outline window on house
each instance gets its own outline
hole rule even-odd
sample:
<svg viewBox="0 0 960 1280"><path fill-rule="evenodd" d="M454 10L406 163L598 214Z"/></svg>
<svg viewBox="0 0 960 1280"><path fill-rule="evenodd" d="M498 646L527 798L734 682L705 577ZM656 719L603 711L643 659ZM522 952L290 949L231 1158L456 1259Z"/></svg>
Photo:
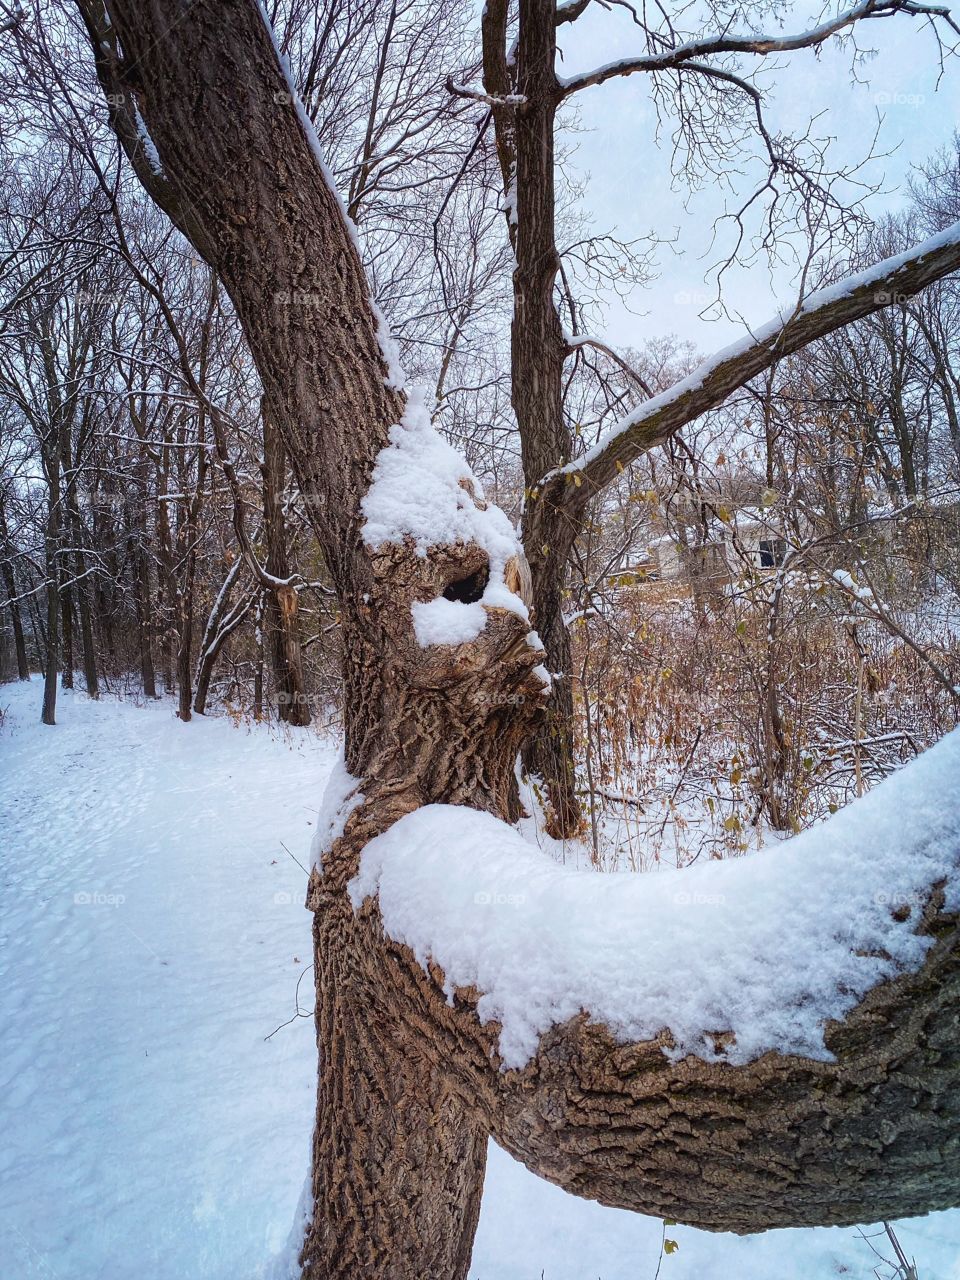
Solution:
<svg viewBox="0 0 960 1280"><path fill-rule="evenodd" d="M787 545L784 539L760 539L758 546L760 567L765 569L772 568L782 565L786 557Z"/></svg>

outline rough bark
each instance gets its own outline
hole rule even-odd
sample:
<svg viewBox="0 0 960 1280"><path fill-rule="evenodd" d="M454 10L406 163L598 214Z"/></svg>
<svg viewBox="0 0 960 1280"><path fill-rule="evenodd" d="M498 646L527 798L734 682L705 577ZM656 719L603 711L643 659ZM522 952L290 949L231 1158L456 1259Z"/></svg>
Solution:
<svg viewBox="0 0 960 1280"><path fill-rule="evenodd" d="M537 1055L522 1071L496 1071L496 1025L481 1026L474 1013L477 992L458 991L452 1004L444 998L440 970L427 975L408 949L384 939L376 905L369 900L363 910L368 952L385 945L391 961L358 996L369 1020L431 1047L473 1109L485 1116L496 1140L531 1169L575 1194L655 1216L667 1216L705 1229L750 1232L774 1227L854 1223L954 1206L960 1194L960 943L957 917L938 912L935 892L922 927L937 939L921 971L876 987L844 1022L829 1025L825 1039L837 1061L821 1062L770 1053L743 1067L686 1058L673 1064L663 1055L669 1033L642 1044L618 1045L608 1030L583 1016L544 1035ZM358 810L356 835L349 824L344 844L364 840L362 812Z"/></svg>
<svg viewBox="0 0 960 1280"><path fill-rule="evenodd" d="M323 891L318 899L314 930L318 971L317 1036L327 1067L319 1072L318 1125L314 1146L312 1189L316 1207L300 1256L305 1277L344 1280L375 1276L457 1278L466 1276L482 1193L487 1134L482 1122L452 1088L442 1067L420 1052L409 1036L392 1040L389 1030L368 1019L365 1005L356 998L358 964L378 983L377 968L385 962L382 949L364 955L360 948L365 939L344 892Z"/></svg>
<svg viewBox="0 0 960 1280"><path fill-rule="evenodd" d="M938 939L920 973L876 989L846 1021L828 1031L834 1064L770 1054L744 1067L669 1060L662 1052L668 1033L647 1044L621 1046L586 1014L544 1035L536 1058L522 1071L499 1071L495 1026L479 1024L473 990L445 999L442 973L424 971L409 951L385 938L375 901L355 913L345 892L367 840L422 803L443 802L507 813L517 749L535 723L541 687L523 621L513 612L490 608L484 632L466 645L419 647L408 607L485 568L485 553L477 546L438 546L422 557L409 545L364 546L360 502L402 398L388 387L358 253L286 92L275 54L254 2L198 0L185 11L173 0L111 0L109 28L94 0L80 0L117 130L146 184L217 270L241 318L338 590L344 627L347 765L366 797L310 879L309 904L316 914L317 1029L320 1069L313 1161L315 1207L303 1254L304 1277L459 1280L466 1275L482 1172L482 1135L490 1133L534 1170L576 1193L722 1230L861 1220L944 1207L960 1198L957 923L930 906L926 926ZM164 167L161 177L147 166L126 96L133 90ZM310 316L274 302L277 289L314 295Z"/></svg>
<svg viewBox="0 0 960 1280"><path fill-rule="evenodd" d="M489 0L482 19L485 89L500 105L492 106L511 239L517 264L513 276L514 307L511 335L512 403L519 431L525 486L523 545L531 573L535 624L546 649L546 666L555 675L547 716L524 750L524 766L544 781L548 797L547 831L558 838L578 834L583 818L575 790L571 645L562 607L568 555L577 526L537 488L541 477L571 456L572 440L563 409L563 373L567 349L553 295L560 262L555 236L555 117L561 90L554 71L556 50L556 7L553 0L524 0L520 7L519 36L514 59L507 60L508 5L505 0ZM503 105L505 98L522 96L520 105Z"/></svg>

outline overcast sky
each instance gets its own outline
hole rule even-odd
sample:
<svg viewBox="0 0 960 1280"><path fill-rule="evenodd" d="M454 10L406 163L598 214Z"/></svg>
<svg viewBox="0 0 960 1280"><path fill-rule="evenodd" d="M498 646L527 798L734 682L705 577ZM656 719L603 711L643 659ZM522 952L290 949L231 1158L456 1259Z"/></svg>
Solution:
<svg viewBox="0 0 960 1280"><path fill-rule="evenodd" d="M697 315L713 293L703 278L719 253L711 247L712 223L723 210L723 194L715 180L688 199L686 190L671 190L669 133L658 148L654 135L656 121L646 76L635 73L576 94L581 130L575 138L574 170L589 177L584 206L592 212L594 231L610 230L626 240L654 229L664 236L678 235L676 247L663 246L658 250L659 279L630 299L637 316L612 299L605 322L605 334L616 346L641 346L646 339L671 332L690 339L706 354L743 333L743 326L723 318L712 322ZM960 120L960 60L949 61L938 87L939 59L936 41L920 20L900 16L862 24L859 45L877 53L859 72L866 84L853 83L850 52L829 45L818 55L809 50L779 57L780 70L765 72L757 83L764 87L770 124L805 133L810 116L824 111L813 132L834 139L830 152L836 168L861 161L868 152L879 121L878 151L894 153L873 161L864 172L872 183L882 183L884 190L867 204L874 216L903 204L909 168L949 141ZM642 51L639 31L624 12L593 5L575 24L561 28L562 71L566 76ZM730 309L754 326L797 297L788 268L771 273L763 259L750 269L733 271L725 277L724 296ZM797 5L782 30L793 34L815 23L819 14ZM774 21L767 30L781 31Z"/></svg>

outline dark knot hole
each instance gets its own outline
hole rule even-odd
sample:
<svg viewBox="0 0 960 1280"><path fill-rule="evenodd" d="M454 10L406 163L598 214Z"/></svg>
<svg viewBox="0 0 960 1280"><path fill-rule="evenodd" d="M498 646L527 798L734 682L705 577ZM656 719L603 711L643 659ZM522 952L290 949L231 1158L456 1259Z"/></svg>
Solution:
<svg viewBox="0 0 960 1280"><path fill-rule="evenodd" d="M485 564L468 576L451 581L443 591L443 599L465 603L478 602L484 594L489 578L489 565Z"/></svg>

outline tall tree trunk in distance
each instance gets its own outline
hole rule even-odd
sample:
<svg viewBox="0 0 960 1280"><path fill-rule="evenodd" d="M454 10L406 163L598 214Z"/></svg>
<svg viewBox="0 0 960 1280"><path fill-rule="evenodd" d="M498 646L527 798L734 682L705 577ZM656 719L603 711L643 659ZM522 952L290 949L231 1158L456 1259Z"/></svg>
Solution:
<svg viewBox="0 0 960 1280"><path fill-rule="evenodd" d="M266 593L261 591L256 604L255 627L254 625L255 641L254 706L254 718L258 723L263 719L264 669L265 665L264 656L263 630L266 607Z"/></svg>
<svg viewBox="0 0 960 1280"><path fill-rule="evenodd" d="M151 626L151 603L149 561L146 549L143 524L139 524L128 543L134 564L134 595L143 692L145 697L152 699L157 698L155 671L153 656Z"/></svg>
<svg viewBox="0 0 960 1280"><path fill-rule="evenodd" d="M73 603L75 598L80 628L81 651L86 691L89 697L96 699L100 697L90 604L91 584L85 577L85 558L83 550L83 528L77 497L79 469L74 462L74 451L71 431L65 426L61 434L61 455L64 474L67 478L63 494L65 539L70 545L64 556L64 569L74 580L70 592L70 602L64 617L70 616L70 626L64 630L65 649L70 658L70 688L73 680Z"/></svg>
<svg viewBox="0 0 960 1280"><path fill-rule="evenodd" d="M74 612L73 589L72 584L60 587L62 638L62 688L73 690L74 686L75 653L74 648ZM62 567L65 574L70 572L70 557L61 557L63 561Z"/></svg>
<svg viewBox="0 0 960 1280"><path fill-rule="evenodd" d="M196 690L193 702L193 711L198 714L205 714L206 704L210 683L217 659L226 641L242 623L254 600L256 591L248 591L230 608L229 597L245 566L243 557L237 557L233 562L211 610L202 640L196 675Z"/></svg>
<svg viewBox="0 0 960 1280"><path fill-rule="evenodd" d="M554 678L547 716L524 750L524 768L543 779L548 796L547 831L556 838L569 837L581 832L584 820L575 789L573 674L570 637L563 615L563 596L569 552L578 528L537 489L538 480L571 457L572 441L563 411L563 372L567 348L553 295L560 263L555 240L555 177L554 136L559 87L555 74L556 6L553 0L522 0L516 58L509 64L507 57L508 0L488 0L482 19L486 92L499 99L522 94L523 104L494 106L493 113L516 266L513 277L514 311L511 334L512 402L520 436L525 486L523 544L531 574L535 625L546 648L546 664Z"/></svg>
<svg viewBox="0 0 960 1280"><path fill-rule="evenodd" d="M38 655L45 655L47 648L47 635L44 623L44 610L46 606L46 600L43 601L43 609L37 592L32 592L28 599L28 608L35 647ZM41 670L45 665L45 659L41 657Z"/></svg>
<svg viewBox="0 0 960 1280"><path fill-rule="evenodd" d="M191 551L188 555L188 564L183 583L179 594L176 663L176 678L178 702L177 716L185 722L191 720L192 708L192 674L193 612L193 588L195 552Z"/></svg>
<svg viewBox="0 0 960 1280"><path fill-rule="evenodd" d="M194 492L189 499L185 498L180 501L176 541L178 559L182 567L181 579L175 585L177 604L177 638L176 671L178 698L178 717L185 722L191 720L192 706L192 660L196 573L199 553L200 519L203 502L205 478L208 461L204 429L205 415L201 412L198 430L199 445L196 456L197 473ZM182 475L180 483L186 483Z"/></svg>
<svg viewBox="0 0 960 1280"><path fill-rule="evenodd" d="M14 549L11 543L2 499L0 499L0 546L2 546L2 563L3 585L9 600L9 609L14 639L18 676L19 681L30 680L30 669L26 649L20 602L17 598L17 585L12 558Z"/></svg>
<svg viewBox="0 0 960 1280"><path fill-rule="evenodd" d="M226 641L241 625L251 605L251 601L249 597L244 601L239 602L226 617L210 644L203 649L197 669L193 705L193 711L200 715L205 715L210 683L217 659Z"/></svg>
<svg viewBox="0 0 960 1280"><path fill-rule="evenodd" d="M85 576L85 559L82 548L82 524L75 497L71 496L68 500L67 506L72 538L74 545L74 574L76 578L77 598L81 637L81 646L85 685L88 696L94 699L99 699L99 685L90 601L91 587Z"/></svg>
<svg viewBox="0 0 960 1280"><path fill-rule="evenodd" d="M55 454L44 462L48 485L48 509L45 533L45 562L47 611L46 626L46 650L42 715L42 724L56 725L57 684L60 672L60 624L61 608L58 559L60 547L60 494L59 453Z"/></svg>
<svg viewBox="0 0 960 1280"><path fill-rule="evenodd" d="M174 623L177 595L176 581L173 569L173 558L169 514L165 500L157 503L156 531L158 552L158 609L160 662L164 693L170 696L175 690L173 655L176 630ZM166 492L167 475L163 474L161 492Z"/></svg>
<svg viewBox="0 0 960 1280"><path fill-rule="evenodd" d="M280 719L296 726L307 726L311 717L303 669L298 614L298 593L293 587L287 586L268 592L265 619L270 658ZM267 545L266 572L274 578L287 579L290 575L283 504L285 485L285 457L282 439L264 396L262 402L263 448L262 478L264 519Z"/></svg>

